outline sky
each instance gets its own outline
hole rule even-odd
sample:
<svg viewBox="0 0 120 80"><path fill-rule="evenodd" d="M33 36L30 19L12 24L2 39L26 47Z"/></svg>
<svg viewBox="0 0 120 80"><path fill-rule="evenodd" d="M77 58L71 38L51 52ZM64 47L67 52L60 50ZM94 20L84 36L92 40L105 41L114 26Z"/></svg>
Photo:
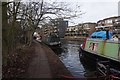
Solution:
<svg viewBox="0 0 120 80"><path fill-rule="evenodd" d="M96 22L105 18L116 16L118 16L118 3L120 0L45 0L43 1L50 2L54 1L61 2L66 2L70 3L70 7L71 5L74 10L73 2L75 4L80 4L80 8L83 13L86 13L82 15L81 14L80 18L76 18L71 20L69 20L69 26L75 25L80 23L91 22Z"/></svg>
<svg viewBox="0 0 120 80"><path fill-rule="evenodd" d="M81 15L81 18L77 19L76 22L80 22L79 21L83 23L86 22L97 22L99 20L110 17L114 16L118 16L118 3L116 2L80 2L81 6L82 13L83 12L85 12L85 14Z"/></svg>
<svg viewBox="0 0 120 80"><path fill-rule="evenodd" d="M118 16L118 3L120 0L58 0L55 1L61 2L68 2L72 4L70 5L74 8L75 7L71 5L74 3L74 4L77 3L75 4L80 4L81 8L80 8L83 13L85 12L86 13L80 16L82 17L75 19L74 18L71 22L70 20L69 22L70 27L71 25L75 25L79 23L92 22L96 22L105 18L116 16ZM54 1L56 0L48 0L49 1ZM70 23L73 22L75 23Z"/></svg>

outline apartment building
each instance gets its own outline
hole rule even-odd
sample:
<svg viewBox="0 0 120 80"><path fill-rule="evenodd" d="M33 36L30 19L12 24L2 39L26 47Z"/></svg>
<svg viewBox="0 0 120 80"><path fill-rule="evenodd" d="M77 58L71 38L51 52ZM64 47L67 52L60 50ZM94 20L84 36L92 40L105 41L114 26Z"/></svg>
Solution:
<svg viewBox="0 0 120 80"><path fill-rule="evenodd" d="M39 32L41 36L45 36L51 34L51 33L55 33L61 38L63 38L65 35L66 28L68 27L68 21L60 20L55 19L53 20L48 24L42 25L41 31L40 29Z"/></svg>
<svg viewBox="0 0 120 80"><path fill-rule="evenodd" d="M97 26L105 26L110 27L108 28L113 30L117 27L115 27L119 22L120 16L114 16L116 17L111 17L103 19L104 20L100 20L97 22Z"/></svg>
<svg viewBox="0 0 120 80"><path fill-rule="evenodd" d="M73 26L69 26L66 30L66 36L88 36L93 32L95 31L96 23L92 23L88 22L90 23L84 23Z"/></svg>
<svg viewBox="0 0 120 80"><path fill-rule="evenodd" d="M93 23L89 22L87 23L83 23L83 29L90 35L95 31L96 23Z"/></svg>

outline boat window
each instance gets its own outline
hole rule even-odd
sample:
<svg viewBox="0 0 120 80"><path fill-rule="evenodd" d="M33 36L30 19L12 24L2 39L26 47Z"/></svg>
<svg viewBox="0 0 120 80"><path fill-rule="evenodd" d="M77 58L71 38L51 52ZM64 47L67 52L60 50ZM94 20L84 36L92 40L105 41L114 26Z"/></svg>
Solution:
<svg viewBox="0 0 120 80"><path fill-rule="evenodd" d="M89 49L93 51L97 51L98 45L98 43L95 43L91 42L89 48Z"/></svg>

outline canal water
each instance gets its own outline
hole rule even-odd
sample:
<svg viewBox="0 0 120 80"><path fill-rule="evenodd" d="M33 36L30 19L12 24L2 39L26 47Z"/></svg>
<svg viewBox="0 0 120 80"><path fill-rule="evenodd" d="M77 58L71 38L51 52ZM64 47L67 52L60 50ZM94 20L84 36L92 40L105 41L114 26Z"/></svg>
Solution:
<svg viewBox="0 0 120 80"><path fill-rule="evenodd" d="M82 42L83 44L83 41L68 41L62 40L62 44L61 47L57 48L54 48L53 51L58 55L60 59L71 73L74 77L86 78L84 77L88 76L86 77L91 77L93 75L92 72L89 68L87 69L83 66L83 62L81 62L79 55L79 49ZM84 65L86 65L85 63Z"/></svg>

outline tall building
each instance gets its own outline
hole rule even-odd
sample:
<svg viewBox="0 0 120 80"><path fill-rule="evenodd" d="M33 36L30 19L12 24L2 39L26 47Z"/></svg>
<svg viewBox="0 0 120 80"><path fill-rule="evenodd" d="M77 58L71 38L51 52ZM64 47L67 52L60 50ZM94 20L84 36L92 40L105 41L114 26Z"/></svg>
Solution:
<svg viewBox="0 0 120 80"><path fill-rule="evenodd" d="M68 26L68 21L64 21L63 19L55 19L51 20L51 21L49 25L45 25L42 27L43 35L46 36L44 35L49 35L50 33L54 33L59 34L57 35L61 38L64 38L66 29Z"/></svg>
<svg viewBox="0 0 120 80"><path fill-rule="evenodd" d="M58 29L59 37L62 38L65 36L65 32L67 27L68 27L68 21L61 20L57 20L56 22L57 24L56 25Z"/></svg>

